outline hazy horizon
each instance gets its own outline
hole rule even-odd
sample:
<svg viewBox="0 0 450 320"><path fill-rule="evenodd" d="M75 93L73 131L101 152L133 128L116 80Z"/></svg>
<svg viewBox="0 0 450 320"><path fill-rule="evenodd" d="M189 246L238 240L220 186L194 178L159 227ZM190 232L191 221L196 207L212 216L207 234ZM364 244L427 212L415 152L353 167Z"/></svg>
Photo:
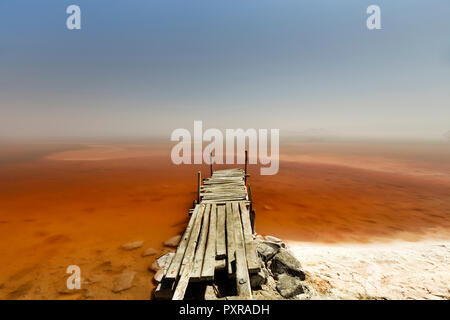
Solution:
<svg viewBox="0 0 450 320"><path fill-rule="evenodd" d="M445 140L444 134L450 130L450 41L448 37L450 2L446 1L334 1L253 1L220 3L205 1L126 1L76 1L82 11L82 30L66 30L66 9L73 1L45 1L33 2L5 0L0 3L0 110L0 140L126 137L168 137L175 128L192 129L194 120L202 120L206 128L280 128L281 137L307 135L351 139ZM366 9L371 3L381 6L382 29L371 31L366 28Z"/></svg>

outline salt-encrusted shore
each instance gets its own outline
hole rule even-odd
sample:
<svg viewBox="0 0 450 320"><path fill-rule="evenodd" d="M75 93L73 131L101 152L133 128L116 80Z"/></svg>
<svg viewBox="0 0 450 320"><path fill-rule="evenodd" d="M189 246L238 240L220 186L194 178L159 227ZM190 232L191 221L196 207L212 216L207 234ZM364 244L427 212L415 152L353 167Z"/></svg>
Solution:
<svg viewBox="0 0 450 320"><path fill-rule="evenodd" d="M315 291L312 298L323 299L329 298L334 299L450 299L450 241L442 241L398 242L375 244L339 244L333 245L286 241L290 249L301 263Z"/></svg>

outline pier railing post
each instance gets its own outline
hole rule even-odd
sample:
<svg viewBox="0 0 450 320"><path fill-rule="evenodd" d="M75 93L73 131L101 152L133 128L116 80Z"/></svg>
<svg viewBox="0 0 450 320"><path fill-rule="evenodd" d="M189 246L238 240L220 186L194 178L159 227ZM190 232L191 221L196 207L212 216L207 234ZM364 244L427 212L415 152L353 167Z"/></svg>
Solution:
<svg viewBox="0 0 450 320"><path fill-rule="evenodd" d="M198 189L197 204L200 204L200 197L201 181L201 171L198 171Z"/></svg>

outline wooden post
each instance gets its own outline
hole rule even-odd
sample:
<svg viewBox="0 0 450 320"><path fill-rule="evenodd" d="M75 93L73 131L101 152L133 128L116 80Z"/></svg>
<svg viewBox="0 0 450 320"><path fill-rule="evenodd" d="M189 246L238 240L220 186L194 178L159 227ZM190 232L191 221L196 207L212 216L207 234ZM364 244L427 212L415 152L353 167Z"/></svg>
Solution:
<svg viewBox="0 0 450 320"><path fill-rule="evenodd" d="M250 183L247 187L248 195L248 199L250 203L250 207L249 210L251 213L252 209L252 196Z"/></svg>
<svg viewBox="0 0 450 320"><path fill-rule="evenodd" d="M255 211L252 209L250 212L250 220L252 232L254 235L255 231Z"/></svg>
<svg viewBox="0 0 450 320"><path fill-rule="evenodd" d="M255 213L253 209L252 208L252 196L250 183L247 187L248 193L248 199L250 203L249 208L250 219L252 231L252 233L255 233Z"/></svg>
<svg viewBox="0 0 450 320"><path fill-rule="evenodd" d="M248 152L249 151L245 150L245 175L244 180L245 178L245 185L247 181L247 174L248 158Z"/></svg>
<svg viewBox="0 0 450 320"><path fill-rule="evenodd" d="M201 171L198 171L198 191L197 204L201 203L200 202L200 197L201 181Z"/></svg>
<svg viewBox="0 0 450 320"><path fill-rule="evenodd" d="M214 175L213 174L213 170L212 157L212 153L210 153L210 176Z"/></svg>

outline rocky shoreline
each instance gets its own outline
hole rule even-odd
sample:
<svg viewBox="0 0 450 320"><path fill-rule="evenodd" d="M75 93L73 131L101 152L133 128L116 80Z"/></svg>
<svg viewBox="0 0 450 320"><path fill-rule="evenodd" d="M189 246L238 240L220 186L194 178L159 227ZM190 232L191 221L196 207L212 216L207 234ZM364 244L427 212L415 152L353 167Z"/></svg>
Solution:
<svg viewBox="0 0 450 320"><path fill-rule="evenodd" d="M276 300L289 299L309 299L313 291L307 281L305 272L303 271L300 263L282 240L273 236L267 236L255 235L255 240L257 243L257 250L261 265L261 269L258 273L250 275L250 280L253 293L253 299L262 300L272 299ZM200 286L195 284L188 295L186 299L201 299L210 300L236 298L229 292L233 292L229 281L221 281L221 277L219 273L218 280L213 283L205 284ZM164 268L169 265L174 255L174 252L168 252L156 259L148 269L154 273L153 279L158 282L161 281ZM175 237L165 242L165 245L169 244L175 246Z"/></svg>
<svg viewBox="0 0 450 320"><path fill-rule="evenodd" d="M450 262L450 243L443 241L402 242L370 244L346 244L334 245L303 243L282 240L273 236L264 236L256 234L257 250L262 270L250 277L254 300L266 300L349 299L450 299L450 276L448 269ZM218 272L214 283L196 283L192 285L185 299L206 300L236 299L232 283ZM152 248L147 248L141 253L142 257L155 257L148 269L157 284L162 279L164 267L170 264L180 237L176 236L164 242L165 248L159 252ZM112 292L119 293L132 287L136 272L125 272L114 278ZM122 250L135 250L142 247L143 242L135 241L120 246Z"/></svg>

